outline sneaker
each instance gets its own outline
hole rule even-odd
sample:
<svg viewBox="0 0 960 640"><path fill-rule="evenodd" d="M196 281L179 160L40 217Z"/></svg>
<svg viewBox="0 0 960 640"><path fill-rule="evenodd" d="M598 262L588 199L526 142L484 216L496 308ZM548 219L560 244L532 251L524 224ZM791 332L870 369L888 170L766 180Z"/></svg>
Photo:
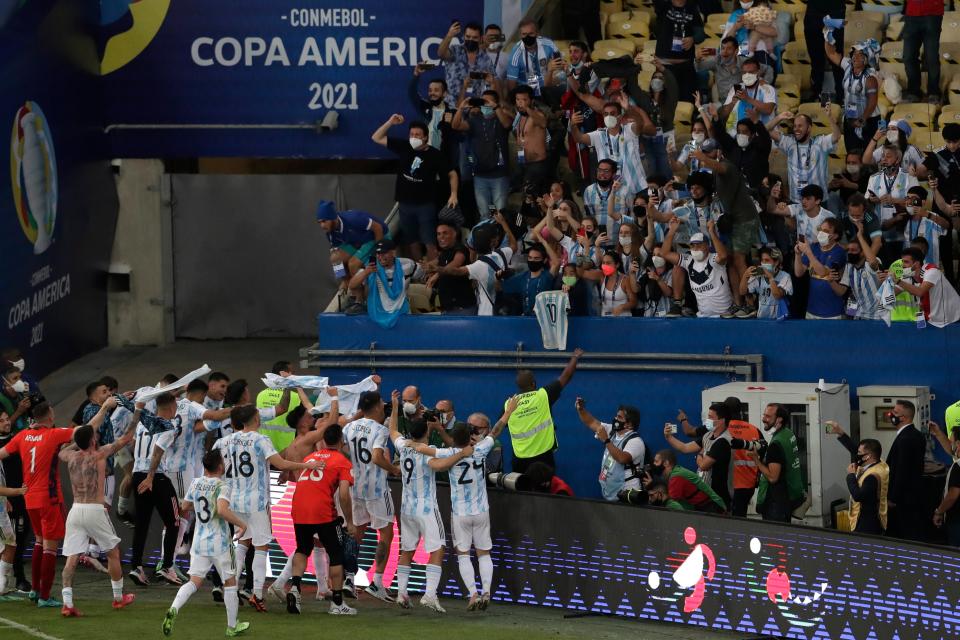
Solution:
<svg viewBox="0 0 960 640"><path fill-rule="evenodd" d="M696 311L689 307L683 307L682 312L682 316L685 317L696 317L697 313Z"/></svg>
<svg viewBox="0 0 960 640"><path fill-rule="evenodd" d="M357 615L357 609L353 608L349 606L344 603L337 605L331 602L330 608L328 612L331 615Z"/></svg>
<svg viewBox="0 0 960 640"><path fill-rule="evenodd" d="M224 598L223 591L222 587L214 587L212 590L212 597L215 603L224 603Z"/></svg>
<svg viewBox="0 0 960 640"><path fill-rule="evenodd" d="M682 317L683 313L683 310L680 304L673 303L668 311L665 316L667 318L675 318Z"/></svg>
<svg viewBox="0 0 960 640"><path fill-rule="evenodd" d="M178 614L178 610L172 606L166 613L162 626L163 635L170 636L172 631L175 620Z"/></svg>
<svg viewBox="0 0 960 640"><path fill-rule="evenodd" d="M356 599L357 597L355 586L352 579L347 579L344 583L342 588L344 597Z"/></svg>
<svg viewBox="0 0 960 640"><path fill-rule="evenodd" d="M471 596L468 603L467 610L470 611L474 611L478 609L481 599L480 594L475 592Z"/></svg>
<svg viewBox="0 0 960 640"><path fill-rule="evenodd" d="M24 594L29 594L32 590L32 586L28 580L24 579L17 582L16 586L18 591Z"/></svg>
<svg viewBox="0 0 960 640"><path fill-rule="evenodd" d="M142 567L138 567L128 573L128 577L137 585L142 587L149 586L150 583Z"/></svg>
<svg viewBox="0 0 960 640"><path fill-rule="evenodd" d="M720 317L724 319L730 319L735 318L737 313L741 308L740 306L734 304L729 307L726 311L720 314Z"/></svg>
<svg viewBox="0 0 960 640"><path fill-rule="evenodd" d="M374 583L372 583L364 589L366 593L385 602L392 603L395 599L386 588L379 586Z"/></svg>
<svg viewBox="0 0 960 640"><path fill-rule="evenodd" d="M30 590L28 594L28 599L33 602L37 602L39 598L39 593L34 590Z"/></svg>
<svg viewBox="0 0 960 640"><path fill-rule="evenodd" d="M59 608L63 606L62 602L52 596L46 599L38 599L37 604L37 608Z"/></svg>
<svg viewBox="0 0 960 640"><path fill-rule="evenodd" d="M267 591L276 598L280 602L286 602L286 593L283 587L279 581L274 581L274 583L269 587Z"/></svg>
<svg viewBox="0 0 960 640"><path fill-rule="evenodd" d="M938 106L942 105L942 97L938 94L930 94L927 99L927 103L931 105Z"/></svg>
<svg viewBox="0 0 960 640"><path fill-rule="evenodd" d="M124 511L117 511L117 517L120 522L126 526L131 528L135 528L135 522L132 515L128 512Z"/></svg>
<svg viewBox="0 0 960 640"><path fill-rule="evenodd" d="M431 609L440 613L446 613L445 609L441 605L437 597L436 596L424 595L420 601L420 605L427 608Z"/></svg>
<svg viewBox="0 0 960 640"><path fill-rule="evenodd" d="M250 626L250 622L238 622L236 626L232 628L228 627L225 633L226 637L235 637L245 632Z"/></svg>
<svg viewBox="0 0 960 640"><path fill-rule="evenodd" d="M301 614L301 595L299 589L293 588L286 594L287 611L291 614Z"/></svg>
<svg viewBox="0 0 960 640"><path fill-rule="evenodd" d="M75 617L83 617L83 614L78 609L74 607L70 607L63 605L61 609L61 613L62 617L66 618Z"/></svg>
<svg viewBox="0 0 960 640"><path fill-rule="evenodd" d="M162 579L168 583L175 586L182 586L183 582L177 575L171 566L170 568L164 569L157 576Z"/></svg>
<svg viewBox="0 0 960 640"><path fill-rule="evenodd" d="M190 553L190 546L186 543L182 543L176 550L176 556L188 556Z"/></svg>
<svg viewBox="0 0 960 640"><path fill-rule="evenodd" d="M735 315L736 318L740 319L744 319L755 318L757 315L757 310L751 307L744 305L739 307Z"/></svg>
<svg viewBox="0 0 960 640"><path fill-rule="evenodd" d="M112 603L112 608L115 610L119 610L128 606L132 604L136 600L136 595L132 593L126 593L128 594L123 594L120 600L114 600Z"/></svg>
<svg viewBox="0 0 960 640"><path fill-rule="evenodd" d="M250 606L254 608L258 612L262 613L266 613L267 609L264 600L254 595L251 595L248 600Z"/></svg>
<svg viewBox="0 0 960 640"><path fill-rule="evenodd" d="M333 592L331 591L321 591L318 589L315 595L315 600L327 600L332 598Z"/></svg>
<svg viewBox="0 0 960 640"><path fill-rule="evenodd" d="M245 602L249 601L252 596L253 598L252 590L245 588L238 590L238 597L241 602Z"/></svg>
<svg viewBox="0 0 960 640"><path fill-rule="evenodd" d="M411 602L409 595L405 594L399 594L396 599L397 605L404 609L409 609L412 607Z"/></svg>
<svg viewBox="0 0 960 640"><path fill-rule="evenodd" d="M344 310L345 315L361 315L367 313L367 309L366 305L356 301L352 301Z"/></svg>
<svg viewBox="0 0 960 640"><path fill-rule="evenodd" d="M480 611L486 611L490 603L490 595L485 593L481 596L480 601L478 607Z"/></svg>
<svg viewBox="0 0 960 640"><path fill-rule="evenodd" d="M182 583L189 581L189 577L175 562L172 566L173 570Z"/></svg>

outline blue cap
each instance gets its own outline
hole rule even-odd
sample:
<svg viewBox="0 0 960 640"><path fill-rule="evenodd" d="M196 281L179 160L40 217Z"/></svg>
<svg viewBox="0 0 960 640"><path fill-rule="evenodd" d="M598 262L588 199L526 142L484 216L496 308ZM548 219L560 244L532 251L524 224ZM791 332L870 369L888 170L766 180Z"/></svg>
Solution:
<svg viewBox="0 0 960 640"><path fill-rule="evenodd" d="M317 208L316 217L317 221L335 220L337 217L337 212L335 204L331 201L319 201Z"/></svg>

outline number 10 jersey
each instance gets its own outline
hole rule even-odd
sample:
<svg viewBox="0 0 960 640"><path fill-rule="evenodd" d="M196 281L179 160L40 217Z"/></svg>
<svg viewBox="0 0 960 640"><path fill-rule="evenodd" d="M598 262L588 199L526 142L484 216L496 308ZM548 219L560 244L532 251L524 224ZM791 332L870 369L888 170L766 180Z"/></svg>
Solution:
<svg viewBox="0 0 960 640"><path fill-rule="evenodd" d="M352 497L367 500L375 500L383 497L389 493L387 478L387 472L372 461L373 451L377 449L383 450L385 457L389 459L388 445L389 439L389 430L383 425L369 418L361 418L345 426L343 434L345 442L348 446L354 469L354 477L355 481L352 492Z"/></svg>

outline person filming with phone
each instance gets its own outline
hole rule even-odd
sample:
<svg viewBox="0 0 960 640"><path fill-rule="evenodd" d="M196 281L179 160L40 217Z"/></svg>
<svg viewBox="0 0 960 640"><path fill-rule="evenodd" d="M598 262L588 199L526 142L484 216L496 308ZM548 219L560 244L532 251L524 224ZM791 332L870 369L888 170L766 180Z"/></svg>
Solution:
<svg viewBox="0 0 960 640"><path fill-rule="evenodd" d="M638 431L641 414L637 408L627 405L620 405L611 423L602 423L586 410L586 402L581 396L575 400L575 407L582 423L595 434L595 438L601 442L604 447L599 478L602 494L605 500L613 502L618 501L618 493L623 490L640 489L640 477L646 451L645 444Z"/></svg>

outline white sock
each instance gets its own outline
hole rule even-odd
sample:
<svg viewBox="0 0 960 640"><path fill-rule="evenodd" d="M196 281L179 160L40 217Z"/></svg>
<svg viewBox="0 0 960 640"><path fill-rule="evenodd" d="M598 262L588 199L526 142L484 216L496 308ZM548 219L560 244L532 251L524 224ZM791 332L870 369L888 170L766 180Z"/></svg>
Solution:
<svg viewBox="0 0 960 640"><path fill-rule="evenodd" d="M438 589L442 571L439 565L428 564L425 568L426 572L426 587L425 594L436 598L437 587Z"/></svg>
<svg viewBox="0 0 960 640"><path fill-rule="evenodd" d="M0 593L6 590L7 580L8 575L12 572L12 564L2 560L0 560Z"/></svg>
<svg viewBox="0 0 960 640"><path fill-rule="evenodd" d="M121 601L123 596L123 581L122 576L120 580L116 581L111 580L111 584L113 596L114 601Z"/></svg>
<svg viewBox="0 0 960 640"><path fill-rule="evenodd" d="M73 589L70 587L62 587L62 593L63 601L64 605L71 608L74 606L73 597Z"/></svg>
<svg viewBox="0 0 960 640"><path fill-rule="evenodd" d="M312 557L314 565L315 575L318 582L318 591L323 594L329 589L328 585L329 569L329 558L324 548L320 547L315 547L312 553Z"/></svg>
<svg viewBox="0 0 960 640"><path fill-rule="evenodd" d="M173 608L180 610L197 590L197 586L191 581L187 581L179 589L172 605Z"/></svg>
<svg viewBox="0 0 960 640"><path fill-rule="evenodd" d="M178 537L174 552L174 561L178 554L178 550L183 543L186 533L190 526L190 518L181 516L179 523Z"/></svg>
<svg viewBox="0 0 960 640"><path fill-rule="evenodd" d="M477 593L476 584L476 576L474 566L469 554L458 554L458 565L462 579L471 597Z"/></svg>
<svg viewBox="0 0 960 640"><path fill-rule="evenodd" d="M282 588L286 587L287 583L292 577L293 553L288 558L282 570L275 580L275 584L278 584Z"/></svg>
<svg viewBox="0 0 960 640"><path fill-rule="evenodd" d="M130 498L121 495L118 499L118 511L121 513L129 513L129 508Z"/></svg>
<svg viewBox="0 0 960 640"><path fill-rule="evenodd" d="M253 572L253 591L255 596L262 599L263 595L263 589L266 577L268 554L267 550L256 550L255 553L252 566Z"/></svg>
<svg viewBox="0 0 960 640"><path fill-rule="evenodd" d="M397 569L398 589L398 594L407 595L407 587L411 569L409 565L399 565Z"/></svg>
<svg viewBox="0 0 960 640"><path fill-rule="evenodd" d="M228 628L233 628L237 626L238 609L239 607L238 586L224 587L224 600L227 616L227 622Z"/></svg>
<svg viewBox="0 0 960 640"><path fill-rule="evenodd" d="M478 555L478 562L482 592L487 595L491 594L493 571L492 557L488 554L483 555Z"/></svg>
<svg viewBox="0 0 960 640"><path fill-rule="evenodd" d="M383 588L383 573L381 572L379 573L375 573L374 584L376 586L380 588Z"/></svg>
<svg viewBox="0 0 960 640"><path fill-rule="evenodd" d="M238 586L238 590L241 583L241 576L245 568L245 560L248 548L246 545L237 543L236 548L236 553L235 557L236 567L236 575Z"/></svg>

